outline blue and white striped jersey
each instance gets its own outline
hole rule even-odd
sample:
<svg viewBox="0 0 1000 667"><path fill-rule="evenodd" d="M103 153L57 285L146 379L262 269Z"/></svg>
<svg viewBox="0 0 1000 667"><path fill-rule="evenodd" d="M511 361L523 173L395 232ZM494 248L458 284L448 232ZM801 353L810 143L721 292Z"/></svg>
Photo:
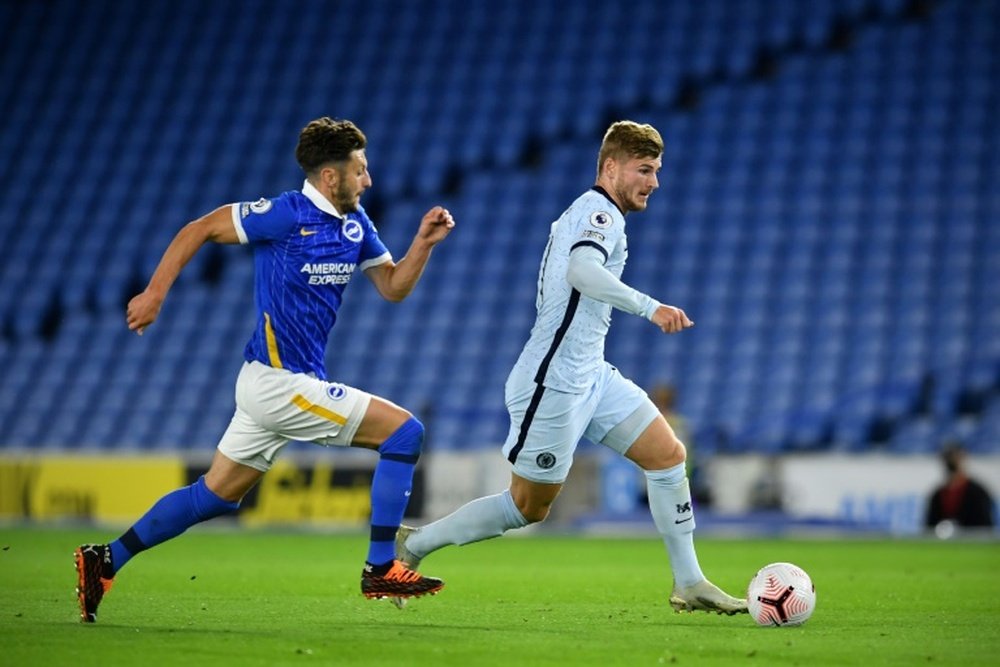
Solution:
<svg viewBox="0 0 1000 667"><path fill-rule="evenodd" d="M240 241L253 247L255 260L255 299L258 317L254 332L244 351L247 360L327 379L324 358L329 334L335 323L343 292L357 268L364 270L391 260L391 256L363 208L344 216L306 180L301 191L286 192L272 199L263 198L253 203L245 202L232 205L232 219Z"/></svg>
<svg viewBox="0 0 1000 667"><path fill-rule="evenodd" d="M624 216L604 190L596 186L575 200L553 225L540 267L536 301L537 316L529 338L511 374L531 378L536 382L553 389L573 393L581 393L589 387L604 358L605 339L611 320L612 305L584 296L567 282L570 253L579 246L593 246L605 256L605 269L620 279L627 257L627 244Z"/></svg>

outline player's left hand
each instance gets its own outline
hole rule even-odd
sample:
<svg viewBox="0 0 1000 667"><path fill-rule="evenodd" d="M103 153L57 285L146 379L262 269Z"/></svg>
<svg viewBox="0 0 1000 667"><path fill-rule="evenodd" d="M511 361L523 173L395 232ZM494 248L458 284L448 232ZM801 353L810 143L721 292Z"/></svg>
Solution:
<svg viewBox="0 0 1000 667"><path fill-rule="evenodd" d="M677 333L683 330L694 326L694 322L690 319L682 309L672 306L663 304L659 306L651 318L652 323L657 326L665 333Z"/></svg>
<svg viewBox="0 0 1000 667"><path fill-rule="evenodd" d="M423 216L417 236L422 240L432 245L436 244L443 240L451 231L455 225L454 219L448 210L440 206L435 206Z"/></svg>

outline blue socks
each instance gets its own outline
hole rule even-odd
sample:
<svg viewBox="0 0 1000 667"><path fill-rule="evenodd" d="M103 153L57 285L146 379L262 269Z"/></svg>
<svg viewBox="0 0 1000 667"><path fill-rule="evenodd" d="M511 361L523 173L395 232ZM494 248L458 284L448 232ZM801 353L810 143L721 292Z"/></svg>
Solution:
<svg viewBox="0 0 1000 667"><path fill-rule="evenodd" d="M375 566L383 566L391 563L395 558L394 539L409 501L415 465L418 461L424 437L424 425L412 416L379 447L380 459L375 469L371 489L371 524L370 543L367 562Z"/></svg>
<svg viewBox="0 0 1000 667"><path fill-rule="evenodd" d="M202 475L194 484L176 490L162 497L125 533L110 544L114 572L118 571L136 554L179 535L191 526L214 517L234 511L239 508L239 502L227 502L209 490Z"/></svg>
<svg viewBox="0 0 1000 667"><path fill-rule="evenodd" d="M390 564L395 558L394 539L410 497L415 464L418 460L424 437L424 426L412 416L379 447L380 459L375 469L371 492L371 539L367 562L376 566ZM235 511L239 506L239 502L228 502L209 490L202 477L192 485L178 489L162 497L126 532L110 544L113 573L117 572L135 555L181 534L191 526L217 516Z"/></svg>

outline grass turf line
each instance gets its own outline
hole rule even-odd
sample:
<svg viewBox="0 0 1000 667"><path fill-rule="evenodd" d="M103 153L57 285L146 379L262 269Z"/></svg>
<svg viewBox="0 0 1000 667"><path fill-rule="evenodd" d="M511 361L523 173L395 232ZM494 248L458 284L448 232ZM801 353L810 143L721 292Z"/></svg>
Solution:
<svg viewBox="0 0 1000 667"><path fill-rule="evenodd" d="M78 543L109 537L99 531L11 528L0 530L0 664L9 665L231 665L499 665L525 667L552 665L831 665L994 664L1000 649L1000 576L998 543L895 541L698 540L699 557L708 577L733 594L742 594L756 568L780 559L804 566L817 585L818 609L803 628L757 628L748 617L673 613L667 604L670 576L665 551L658 539L508 538L442 551L428 558L423 569L448 583L439 596L412 601L405 611L360 596L359 579L367 541L362 536L196 530L136 558L120 575L94 626L78 623L71 552Z"/></svg>

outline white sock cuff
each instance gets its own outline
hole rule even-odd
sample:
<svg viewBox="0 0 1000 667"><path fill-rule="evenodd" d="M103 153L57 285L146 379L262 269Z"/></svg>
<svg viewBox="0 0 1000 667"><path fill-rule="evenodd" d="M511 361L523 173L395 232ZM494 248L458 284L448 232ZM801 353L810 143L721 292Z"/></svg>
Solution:
<svg viewBox="0 0 1000 667"><path fill-rule="evenodd" d="M509 489L505 489L500 495L500 499L503 510L506 523L510 528L518 528L526 526L529 523L520 512L513 500Z"/></svg>
<svg viewBox="0 0 1000 667"><path fill-rule="evenodd" d="M682 485L687 478L686 465L684 461L670 468L659 470L645 470L644 473L650 483L662 487L676 487Z"/></svg>
<svg viewBox="0 0 1000 667"><path fill-rule="evenodd" d="M656 471L647 471L647 488L650 510L659 532L664 535L678 535L693 532L696 527L689 485L683 464L666 470Z"/></svg>

